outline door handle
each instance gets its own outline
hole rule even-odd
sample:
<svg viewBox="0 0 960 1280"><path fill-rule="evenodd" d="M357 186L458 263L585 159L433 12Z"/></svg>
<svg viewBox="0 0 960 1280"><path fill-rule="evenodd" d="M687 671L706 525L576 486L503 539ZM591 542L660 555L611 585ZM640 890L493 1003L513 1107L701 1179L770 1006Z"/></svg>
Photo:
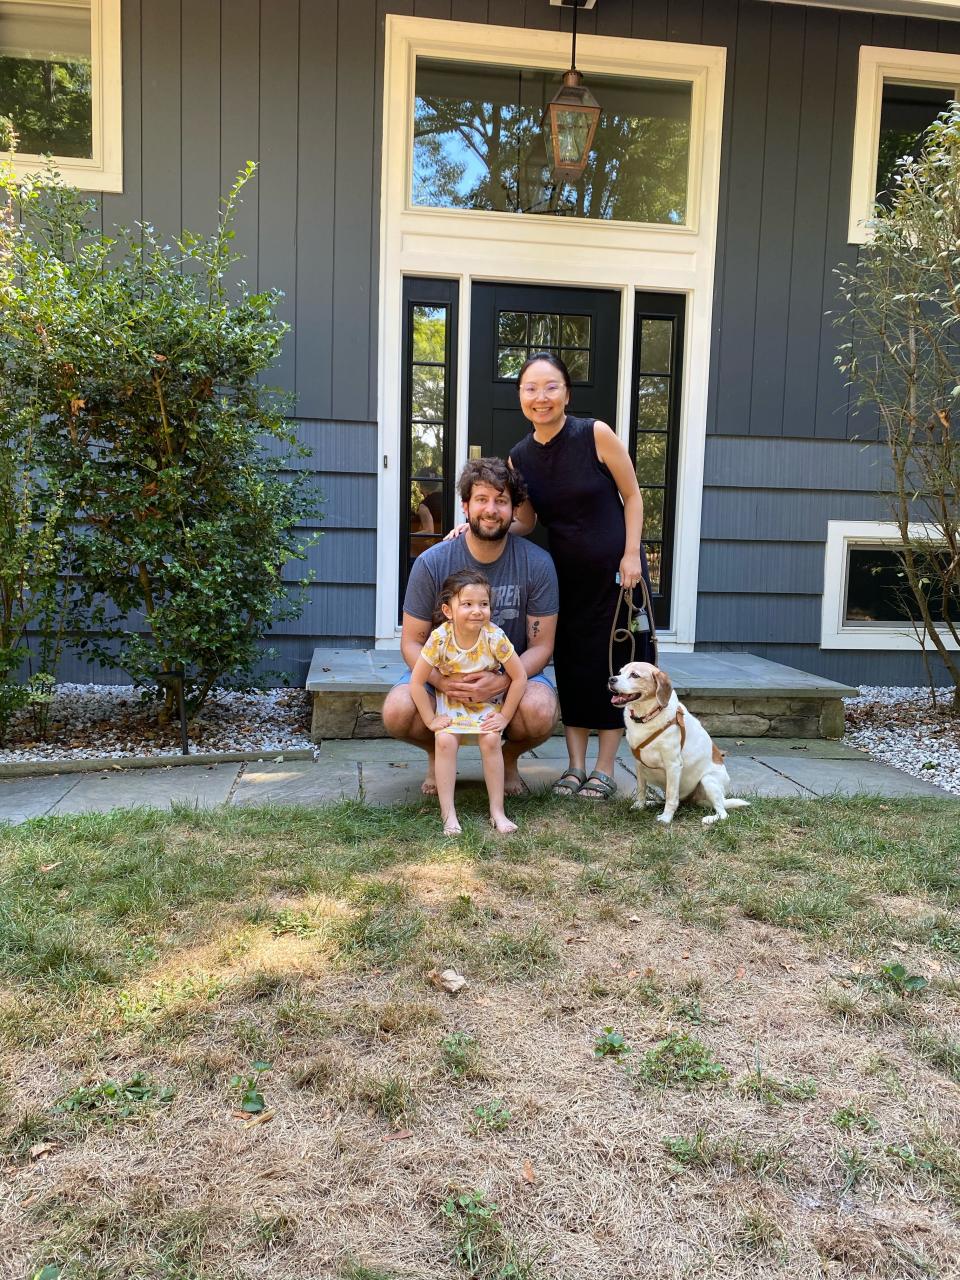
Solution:
<svg viewBox="0 0 960 1280"><path fill-rule="evenodd" d="M470 445L468 451L468 455L470 459L479 459L482 455L482 447L479 445Z"/></svg>

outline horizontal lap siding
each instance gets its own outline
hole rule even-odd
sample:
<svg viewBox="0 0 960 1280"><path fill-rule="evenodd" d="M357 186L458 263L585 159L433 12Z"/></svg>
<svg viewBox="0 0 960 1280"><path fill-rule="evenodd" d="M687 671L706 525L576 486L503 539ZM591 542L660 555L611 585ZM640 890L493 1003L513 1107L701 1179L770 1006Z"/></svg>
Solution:
<svg viewBox="0 0 960 1280"><path fill-rule="evenodd" d="M827 521L890 519L890 474L874 414L859 412L832 359L846 333L828 313L838 308L835 268L856 260L857 247L847 244L850 174L859 49L862 43L949 51L960 49L960 25L740 0L739 5L717 5L709 23L716 31L735 8L736 24L728 35L724 154L714 307L715 317L702 516L696 648L744 650L846 681L914 683L925 679L919 653L820 652L819 645Z"/></svg>

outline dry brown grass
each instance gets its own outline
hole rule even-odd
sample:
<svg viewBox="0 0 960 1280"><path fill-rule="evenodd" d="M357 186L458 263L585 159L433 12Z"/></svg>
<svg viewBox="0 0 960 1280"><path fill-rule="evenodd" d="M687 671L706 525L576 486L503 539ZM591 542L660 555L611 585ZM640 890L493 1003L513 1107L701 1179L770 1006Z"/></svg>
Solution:
<svg viewBox="0 0 960 1280"><path fill-rule="evenodd" d="M960 1275L960 1088L947 1067L917 1050L917 1034L958 1040L958 1001L951 953L876 931L876 918L959 926L949 894L863 892L848 934L757 920L749 884L738 899L726 876L744 854L685 826L669 836L612 819L592 859L568 819L532 808L528 824L544 838L527 844L419 851L333 882L291 891L298 840L287 837L283 866L202 916L179 907L149 929L155 954L124 981L64 989L45 981L5 978L2 1087L6 1193L0 1201L0 1275L31 1276L46 1262L84 1280L359 1277L463 1278L443 1204L454 1191L480 1191L498 1205L503 1234L541 1280L870 1277L886 1280ZM641 1082L641 1057L674 1032L696 1038L729 1073L719 1084L654 1088ZM80 1085L136 1075L177 1091L173 1103L138 1107L129 1115L57 1112L57 1102ZM810 887L793 856L820 857L770 806L764 858L791 864L769 878L778 893ZM251 1125L234 1114L239 1096L227 1083L257 1058L271 1062L260 1081L272 1119ZM440 1042L453 1031L474 1037L483 1068L458 1077L445 1064ZM888 959L932 980L921 997L898 997L873 979ZM471 984L455 998L434 990L425 975L439 963L459 967ZM816 1096L801 1101L742 1086L747 1079L816 1083ZM594 1056L596 1034L612 1025L634 1049L620 1061ZM512 1116L502 1133L472 1123L476 1106L501 1098ZM844 1130L833 1118L846 1107L870 1118ZM171 842L200 838L173 825ZM899 839L895 809L884 838ZM218 848L244 847L229 833ZM477 1276L498 1276L496 1258Z"/></svg>

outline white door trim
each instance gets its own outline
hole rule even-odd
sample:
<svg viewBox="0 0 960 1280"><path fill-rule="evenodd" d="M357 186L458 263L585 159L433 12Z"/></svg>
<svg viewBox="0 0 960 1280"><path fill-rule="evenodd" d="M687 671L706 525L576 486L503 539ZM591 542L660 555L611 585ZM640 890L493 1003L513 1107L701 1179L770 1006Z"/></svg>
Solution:
<svg viewBox="0 0 960 1280"><path fill-rule="evenodd" d="M415 64L417 54L499 64L566 69L569 57L569 36L558 33L389 15L386 20L380 237L378 429L379 441L377 644L396 647L401 416L402 278L407 275L460 280L456 468L466 460L471 288L475 280L617 289L622 292L621 368L631 369L634 299L637 290L686 294L687 307L678 468L672 627L663 647L692 648L695 637L699 544L718 205L725 48L590 36L578 39L578 65L589 78L589 72L682 79L693 82L688 215L687 226L660 226L414 207L409 201ZM620 377L616 431L625 440L629 439L630 377Z"/></svg>

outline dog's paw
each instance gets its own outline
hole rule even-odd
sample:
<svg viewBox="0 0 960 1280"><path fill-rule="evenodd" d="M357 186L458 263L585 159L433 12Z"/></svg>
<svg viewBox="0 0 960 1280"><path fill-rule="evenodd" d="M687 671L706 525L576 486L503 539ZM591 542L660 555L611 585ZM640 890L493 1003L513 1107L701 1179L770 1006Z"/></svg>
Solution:
<svg viewBox="0 0 960 1280"><path fill-rule="evenodd" d="M702 825L707 826L712 825L719 821L726 820L727 815L714 813L706 816L702 819Z"/></svg>
<svg viewBox="0 0 960 1280"><path fill-rule="evenodd" d="M631 811L644 810L650 802L645 802L641 799L637 799L630 805Z"/></svg>
<svg viewBox="0 0 960 1280"><path fill-rule="evenodd" d="M662 802L660 798L653 797L645 799L641 805L638 801L638 807L651 808L649 809L659 808Z"/></svg>
<svg viewBox="0 0 960 1280"><path fill-rule="evenodd" d="M664 811L657 815L656 820L664 825L668 825L672 822L673 814L669 814Z"/></svg>

